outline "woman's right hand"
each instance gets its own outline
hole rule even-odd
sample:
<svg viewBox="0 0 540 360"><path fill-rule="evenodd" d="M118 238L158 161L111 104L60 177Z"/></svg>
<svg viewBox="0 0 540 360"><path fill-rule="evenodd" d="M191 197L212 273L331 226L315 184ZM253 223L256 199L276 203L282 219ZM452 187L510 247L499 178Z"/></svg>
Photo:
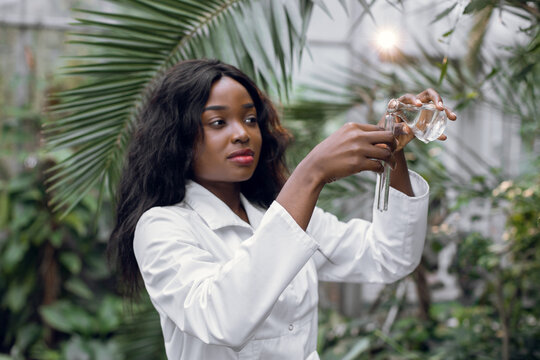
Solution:
<svg viewBox="0 0 540 360"><path fill-rule="evenodd" d="M393 154L396 144L394 136L391 131L386 131L378 126L369 124L347 123L338 130L315 147L302 162L309 166L313 174L323 183L328 183L344 177L364 171L383 172L383 166L379 160L394 164Z"/></svg>
<svg viewBox="0 0 540 360"><path fill-rule="evenodd" d="M383 172L383 166L380 161L385 161L391 164L395 163L392 153L396 145L395 138L391 131L386 131L375 125L348 123L315 147L298 165L284 185L276 199L291 216L302 229L306 230L321 190L325 184L350 175L366 170L377 172Z"/></svg>

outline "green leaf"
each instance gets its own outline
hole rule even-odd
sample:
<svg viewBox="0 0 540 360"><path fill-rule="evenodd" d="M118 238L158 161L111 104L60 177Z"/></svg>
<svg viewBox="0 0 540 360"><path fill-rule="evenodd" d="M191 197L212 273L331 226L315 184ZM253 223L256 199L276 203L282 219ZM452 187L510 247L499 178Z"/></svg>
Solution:
<svg viewBox="0 0 540 360"><path fill-rule="evenodd" d="M88 347L95 359L119 359L123 358L119 350L118 345L114 340L102 341L93 339L88 342Z"/></svg>
<svg viewBox="0 0 540 360"><path fill-rule="evenodd" d="M49 325L55 329L67 333L76 332L89 335L93 333L95 329L95 324L92 315L87 312L83 309L65 300L61 300L52 304L40 307L39 311L44 321Z"/></svg>
<svg viewBox="0 0 540 360"><path fill-rule="evenodd" d="M366 338L362 338L358 341L356 343L343 358L343 360L353 360L358 358L358 356L368 350L370 346L370 342L369 338L365 337Z"/></svg>
<svg viewBox="0 0 540 360"><path fill-rule="evenodd" d="M441 84L445 77L448 69L448 62L446 57L445 57L442 63L441 67L441 71L438 83Z"/></svg>
<svg viewBox="0 0 540 360"><path fill-rule="evenodd" d="M76 253L70 252L62 252L59 257L60 262L73 274L77 274L80 273L82 266L82 262L80 258Z"/></svg>
<svg viewBox="0 0 540 360"><path fill-rule="evenodd" d="M326 5L324 1L325 0L313 0L313 2L325 12L328 17L332 19L332 16L330 11Z"/></svg>
<svg viewBox="0 0 540 360"><path fill-rule="evenodd" d="M70 214L62 218L62 223L75 231L78 236L85 236L87 233L87 228L85 222L78 216Z"/></svg>
<svg viewBox="0 0 540 360"><path fill-rule="evenodd" d="M88 300L92 299L94 294L93 293L90 289L80 278L76 277L71 277L71 278L67 280L64 284L64 286L67 290L76 295L84 299Z"/></svg>
<svg viewBox="0 0 540 360"><path fill-rule="evenodd" d="M15 281L11 283L4 297L2 303L6 306L14 313L18 313L26 306L29 294L32 291L35 284L34 278L28 276L22 281Z"/></svg>
<svg viewBox="0 0 540 360"><path fill-rule="evenodd" d="M493 2L490 0L471 0L471 1L466 7L463 12L464 14L468 14L479 11L489 6L493 6Z"/></svg>
<svg viewBox="0 0 540 360"><path fill-rule="evenodd" d="M446 37L447 37L451 35L454 31L456 29L452 29L446 32L441 36Z"/></svg>
<svg viewBox="0 0 540 360"><path fill-rule="evenodd" d="M9 196L7 190L3 189L5 190L0 190L0 228L4 229L8 226L11 211L10 210L10 205Z"/></svg>
<svg viewBox="0 0 540 360"><path fill-rule="evenodd" d="M117 330L122 320L123 308L123 300L119 298L110 296L106 296L101 303L99 307L97 316L100 327L99 331L103 334L110 333Z"/></svg>
<svg viewBox="0 0 540 360"><path fill-rule="evenodd" d="M52 233L49 239L50 242L53 246L54 247L58 249L61 245L63 236L62 231L58 231L58 230Z"/></svg>
<svg viewBox="0 0 540 360"><path fill-rule="evenodd" d="M33 178L29 176L20 176L22 177L17 177L11 180L8 184L8 190L10 193L14 193L24 191L30 188L33 188L34 178Z"/></svg>
<svg viewBox="0 0 540 360"><path fill-rule="evenodd" d="M85 269L89 278L96 280L106 279L110 274L109 268L104 256L90 255L85 258Z"/></svg>
<svg viewBox="0 0 540 360"><path fill-rule="evenodd" d="M375 18L372 12L371 11L371 4L372 6L375 2L376 1L372 0L372 2L368 4L369 3L365 0L361 0L359 1L363 8L364 12L368 14L373 21L375 22ZM347 11L345 6L344 5L345 11ZM344 4L345 3L342 3L342 7Z"/></svg>
<svg viewBox="0 0 540 360"><path fill-rule="evenodd" d="M49 171L48 190L52 196L51 204L54 210L68 213L96 184L107 183L107 188L114 189L136 120L150 97L154 84L166 70L179 61L190 58L222 58L244 70L247 74L258 81L263 88L287 95L294 58L299 60L306 42L306 32L313 7L312 1L295 2L280 0L272 1L218 0L203 2L188 0L164 0L157 2L145 0L116 1L117 9L110 12L79 10L83 14L74 27L85 29L71 34L71 43L87 46L91 55L76 58L77 64L65 67L70 76L84 76L83 85L55 94L60 104L53 107L54 115L44 126L48 150L55 151L62 148L71 148L75 150L70 158L60 161L53 171Z"/></svg>
<svg viewBox="0 0 540 360"><path fill-rule="evenodd" d="M88 345L86 341L84 341L81 337L77 336L71 337L62 350L62 358L65 359L91 360L94 359Z"/></svg>
<svg viewBox="0 0 540 360"><path fill-rule="evenodd" d="M458 4L456 1L455 3L437 15L430 23L430 25L435 23L437 22L448 15Z"/></svg>
<svg viewBox="0 0 540 360"><path fill-rule="evenodd" d="M15 347L22 353L26 352L30 347L34 343L38 340L40 335L42 331L41 327L34 323L30 323L22 326L17 333L17 337ZM0 360L2 359L0 356Z"/></svg>
<svg viewBox="0 0 540 360"><path fill-rule="evenodd" d="M0 255L2 259L1 268L7 273L11 273L16 266L21 263L24 256L29 248L29 244L26 242L20 241L16 238L9 242L7 246L4 250Z"/></svg>

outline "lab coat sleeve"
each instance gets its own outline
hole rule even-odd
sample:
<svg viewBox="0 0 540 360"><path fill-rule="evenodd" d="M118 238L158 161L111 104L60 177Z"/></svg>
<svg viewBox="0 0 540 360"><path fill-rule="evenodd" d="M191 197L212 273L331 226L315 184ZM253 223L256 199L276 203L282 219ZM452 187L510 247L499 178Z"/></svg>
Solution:
<svg viewBox="0 0 540 360"><path fill-rule="evenodd" d="M415 172L409 171L415 197L410 197L392 188L390 190L388 211L380 212L373 205L373 218L372 222L359 219L353 219L346 223L340 221L333 215L316 208L309 225L307 231L320 245L320 251L313 256L317 267L319 279L324 281L347 282L391 283L411 273L420 262L426 234L429 190L428 184Z"/></svg>
<svg viewBox="0 0 540 360"><path fill-rule="evenodd" d="M172 320L180 330L208 344L228 346L239 351L251 337L259 325L267 318L279 296L311 257L318 247L317 243L302 230L278 202L274 202L267 211L254 235L243 242L229 261L220 261L209 251L200 247L201 232L194 229L189 220L166 208L153 208L143 214L137 225L134 238L134 252L147 290L155 307Z"/></svg>

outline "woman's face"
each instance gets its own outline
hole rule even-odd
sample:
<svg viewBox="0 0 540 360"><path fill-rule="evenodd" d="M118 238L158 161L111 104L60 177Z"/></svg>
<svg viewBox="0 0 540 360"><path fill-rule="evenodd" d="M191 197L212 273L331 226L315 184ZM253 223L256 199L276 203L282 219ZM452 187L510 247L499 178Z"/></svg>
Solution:
<svg viewBox="0 0 540 360"><path fill-rule="evenodd" d="M257 114L253 101L245 88L237 81L228 77L223 77L213 84L209 98L203 110L201 119L204 137L200 137L196 142L193 164L194 180L204 186L209 187L218 183L234 183L248 180L253 174L258 162L261 150L262 140L257 118Z"/></svg>

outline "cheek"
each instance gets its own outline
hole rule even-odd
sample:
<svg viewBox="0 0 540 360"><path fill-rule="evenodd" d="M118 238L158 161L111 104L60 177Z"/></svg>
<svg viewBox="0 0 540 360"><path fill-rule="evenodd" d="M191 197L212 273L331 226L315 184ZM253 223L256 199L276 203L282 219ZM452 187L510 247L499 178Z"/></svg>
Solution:
<svg viewBox="0 0 540 360"><path fill-rule="evenodd" d="M262 134L259 128L257 127L252 136L252 140L254 144L255 142L259 148L258 150L260 150L262 147L263 140L262 139Z"/></svg>
<svg viewBox="0 0 540 360"><path fill-rule="evenodd" d="M201 155L202 151L202 147L200 143L201 142L196 142L193 147L192 160L192 166L196 166L194 165L199 162L202 156Z"/></svg>

